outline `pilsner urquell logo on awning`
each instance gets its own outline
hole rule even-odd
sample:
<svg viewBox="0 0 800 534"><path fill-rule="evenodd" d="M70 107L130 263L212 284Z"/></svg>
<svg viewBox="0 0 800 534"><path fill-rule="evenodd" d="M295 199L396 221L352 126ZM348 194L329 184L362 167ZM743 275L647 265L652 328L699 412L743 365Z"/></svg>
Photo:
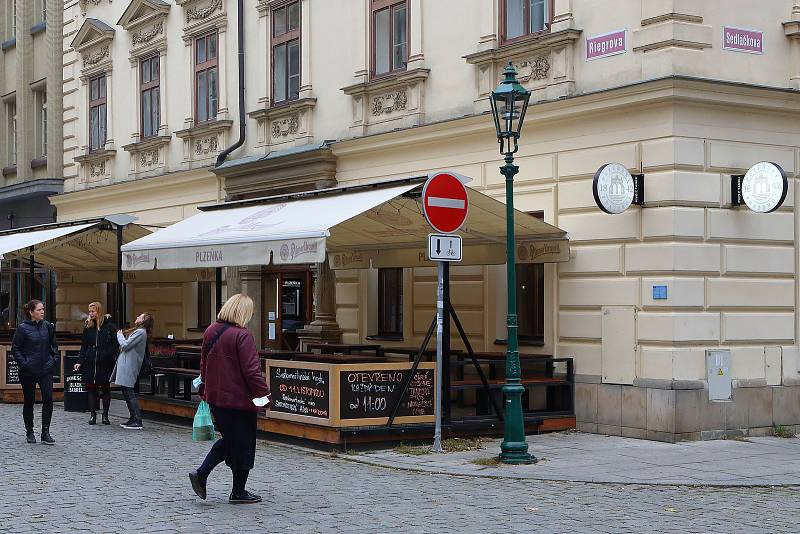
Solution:
<svg viewBox="0 0 800 534"><path fill-rule="evenodd" d="M750 53L763 54L763 32L759 31L725 26L723 34L723 48L727 50Z"/></svg>
<svg viewBox="0 0 800 534"><path fill-rule="evenodd" d="M591 60L624 53L626 50L626 30L623 29L592 37L586 38L586 59Z"/></svg>

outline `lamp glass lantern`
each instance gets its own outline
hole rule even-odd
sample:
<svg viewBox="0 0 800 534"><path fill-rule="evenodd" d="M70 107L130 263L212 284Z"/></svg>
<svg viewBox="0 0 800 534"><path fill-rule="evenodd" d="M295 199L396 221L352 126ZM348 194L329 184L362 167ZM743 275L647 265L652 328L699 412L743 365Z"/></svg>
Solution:
<svg viewBox="0 0 800 534"><path fill-rule="evenodd" d="M530 99L531 93L520 84L516 77L517 73L510 61L504 70L504 78L491 94L490 101L496 129L496 133L500 148L501 154L515 153L518 148L518 142Z"/></svg>

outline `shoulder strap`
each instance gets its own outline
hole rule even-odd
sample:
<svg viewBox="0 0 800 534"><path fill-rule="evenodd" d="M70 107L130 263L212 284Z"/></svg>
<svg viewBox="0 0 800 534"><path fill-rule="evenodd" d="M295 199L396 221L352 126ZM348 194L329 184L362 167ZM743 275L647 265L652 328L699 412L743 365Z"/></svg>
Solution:
<svg viewBox="0 0 800 534"><path fill-rule="evenodd" d="M209 342L206 349L206 355L210 354L211 350L212 350L216 343L230 326L229 324L225 323L222 327L214 336Z"/></svg>

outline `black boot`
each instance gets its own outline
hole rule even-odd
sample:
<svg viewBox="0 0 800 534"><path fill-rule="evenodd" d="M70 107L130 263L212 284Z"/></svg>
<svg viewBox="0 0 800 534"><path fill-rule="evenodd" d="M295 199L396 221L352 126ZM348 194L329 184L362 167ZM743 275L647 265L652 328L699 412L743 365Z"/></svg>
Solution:
<svg viewBox="0 0 800 534"><path fill-rule="evenodd" d="M231 493L229 499L229 503L234 504L252 504L257 503L262 501L262 497L258 495L249 492L246 490L239 494Z"/></svg>
<svg viewBox="0 0 800 534"><path fill-rule="evenodd" d="M95 425L96 423L96 411L91 411L91 415L90 419L88 423L90 425Z"/></svg>
<svg viewBox="0 0 800 534"><path fill-rule="evenodd" d="M206 500L207 495L206 488L206 483L207 479L203 478L197 471L191 471L189 474L190 481L193 489L195 492L201 499Z"/></svg>
<svg viewBox="0 0 800 534"><path fill-rule="evenodd" d="M52 437L49 432L49 428L44 428L42 429L41 438L41 442L44 444L50 445L54 445L55 441Z"/></svg>
<svg viewBox="0 0 800 534"><path fill-rule="evenodd" d="M36 442L35 434L34 434L33 430L28 430L26 433L26 439L27 443L31 444L35 444Z"/></svg>
<svg viewBox="0 0 800 534"><path fill-rule="evenodd" d="M102 415L102 424L105 425L110 425L110 421L108 417L108 413L106 412L105 411Z"/></svg>

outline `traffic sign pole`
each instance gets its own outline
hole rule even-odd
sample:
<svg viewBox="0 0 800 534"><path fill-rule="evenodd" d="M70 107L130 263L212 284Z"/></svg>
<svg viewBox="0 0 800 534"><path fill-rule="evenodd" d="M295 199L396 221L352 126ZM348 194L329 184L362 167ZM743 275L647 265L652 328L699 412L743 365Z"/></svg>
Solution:
<svg viewBox="0 0 800 534"><path fill-rule="evenodd" d="M439 453L443 452L441 434L442 412L443 401L442 400L443 347L443 335L445 315L444 296L444 274L445 262L438 262L437 307L437 330L436 353L436 391L435 424L434 443L431 451Z"/></svg>

